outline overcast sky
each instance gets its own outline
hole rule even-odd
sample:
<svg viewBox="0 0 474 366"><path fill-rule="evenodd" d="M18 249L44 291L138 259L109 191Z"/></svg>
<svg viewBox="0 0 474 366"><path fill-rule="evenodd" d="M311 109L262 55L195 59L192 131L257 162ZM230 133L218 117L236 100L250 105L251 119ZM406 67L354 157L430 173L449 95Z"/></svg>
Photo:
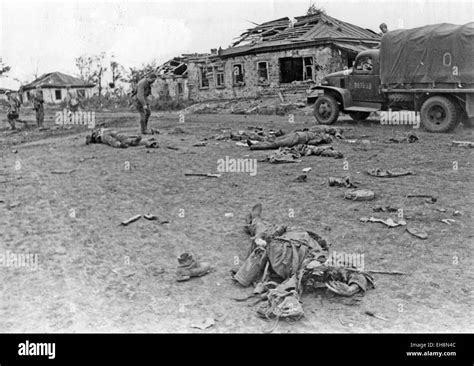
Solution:
<svg viewBox="0 0 474 366"><path fill-rule="evenodd" d="M147 2L125 1L94 2L76 1L50 2L11 0L0 0L0 56L12 69L9 75L30 82L37 67L39 74L54 71L77 74L74 58L83 54L96 54L104 51L109 56L113 54L118 62L127 67L140 65L155 59L161 63L181 53L208 52L212 48L225 48L240 34L254 23L259 23L287 16L291 17L304 15L311 2L310 0L256 0L241 2L224 0L216 1L151 1ZM316 5L325 9L328 14L341 20L378 31L378 26L382 21L388 24L389 29L414 27L441 22L462 24L473 21L474 1L353 1L315 1Z"/></svg>

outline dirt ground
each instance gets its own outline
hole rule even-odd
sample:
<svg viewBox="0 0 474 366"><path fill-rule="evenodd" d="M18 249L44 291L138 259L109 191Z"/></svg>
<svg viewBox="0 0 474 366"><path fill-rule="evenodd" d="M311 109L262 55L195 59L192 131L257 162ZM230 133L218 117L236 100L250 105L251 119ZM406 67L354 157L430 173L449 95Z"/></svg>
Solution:
<svg viewBox="0 0 474 366"><path fill-rule="evenodd" d="M244 217L254 203L262 202L264 216L276 222L299 225L327 237L335 251L364 254L365 269L406 272L402 275L375 274L377 288L353 299L337 297L324 291L303 295L304 319L294 323L280 322L274 332L388 333L411 332L473 332L473 174L473 150L451 146L451 140L474 140L473 131L459 126L453 134L430 134L404 126L383 126L374 120L352 123L344 119L337 124L347 129L346 137L370 140L365 144L333 143L346 157L341 160L316 156L305 157L303 163L274 165L260 162L255 177L245 173L224 173L221 178L184 177L185 170L217 173L217 160L223 158L264 158L269 152L252 152L232 141L209 140L207 146L195 147L191 145L224 130L238 130L253 126L291 130L313 125L313 117L297 116L293 125L286 116L232 115L187 115L183 124L176 113L152 113L151 127L159 129L159 149L134 148L116 149L103 145L84 145L85 128L76 126L52 131L29 130L10 134L3 116L0 125L0 253L38 253L38 268L0 266L0 332L264 332L273 327L273 323L259 319L253 308L231 298L247 296L252 291L233 284L229 274L237 258L243 260L251 241L243 229ZM362 223L359 218L367 216L396 218L397 213L375 213L372 207L389 205L403 209L407 223L423 226L429 235L425 241L408 234L404 227L388 228L378 223ZM185 250L213 265L213 272L203 277L180 283L175 282L176 258ZM357 202L344 200L342 188L328 187L328 176L340 177L351 174L361 188L371 188L376 194L375 201ZM104 122L131 133L137 133L137 115L132 113L96 113L96 123ZM375 178L365 174L366 169L377 168L401 168L413 170L416 175L387 179ZM414 131L420 137L419 143L386 144L385 139ZM169 224L142 219L125 227L119 222L134 215L152 213ZM428 203L422 198L405 198L412 193L428 193L438 196L437 203ZM306 183L291 182L306 167L312 167ZM205 331L191 327L209 317L216 323ZM185 134L169 134L177 125L184 130ZM365 315L370 310L387 320L381 320ZM48 113L46 125L53 126L53 116ZM455 219L449 225L440 219ZM33 121L33 116L28 114L22 118Z"/></svg>

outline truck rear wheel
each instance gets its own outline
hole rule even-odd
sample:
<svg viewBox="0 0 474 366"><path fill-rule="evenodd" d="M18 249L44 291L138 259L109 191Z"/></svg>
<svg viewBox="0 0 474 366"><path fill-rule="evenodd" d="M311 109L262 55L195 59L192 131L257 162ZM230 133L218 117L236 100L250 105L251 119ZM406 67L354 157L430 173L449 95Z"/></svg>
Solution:
<svg viewBox="0 0 474 366"><path fill-rule="evenodd" d="M454 129L460 121L457 118L457 110L455 105L448 98L441 96L434 96L426 100L423 104L420 112L421 116L421 123L424 129L430 132L435 132L439 133L444 132L448 132Z"/></svg>
<svg viewBox="0 0 474 366"><path fill-rule="evenodd" d="M318 97L315 103L314 110L314 115L317 121L321 124L332 124L338 119L339 113L339 106L335 98L330 95L325 94L319 97Z"/></svg>
<svg viewBox="0 0 474 366"><path fill-rule="evenodd" d="M364 112L359 111L355 112L349 112L350 117L354 120L357 121L363 120L367 119L370 115L370 112Z"/></svg>

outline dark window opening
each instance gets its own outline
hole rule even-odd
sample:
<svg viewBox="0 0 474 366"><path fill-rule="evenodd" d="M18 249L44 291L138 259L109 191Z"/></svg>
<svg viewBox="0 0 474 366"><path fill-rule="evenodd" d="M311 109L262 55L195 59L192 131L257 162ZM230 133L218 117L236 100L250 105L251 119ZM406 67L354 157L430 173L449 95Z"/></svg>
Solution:
<svg viewBox="0 0 474 366"><path fill-rule="evenodd" d="M366 57L360 57L357 62L355 66L355 68L356 70L364 72L369 73L372 71L373 65L372 61L372 57L368 56L364 56Z"/></svg>
<svg viewBox="0 0 474 366"><path fill-rule="evenodd" d="M224 74L223 72L220 72L216 73L216 86L221 87L225 86L224 85Z"/></svg>
<svg viewBox="0 0 474 366"><path fill-rule="evenodd" d="M182 83L178 83L177 86L178 91L177 93L178 95L182 95L184 91L183 89L183 85Z"/></svg>
<svg viewBox="0 0 474 366"><path fill-rule="evenodd" d="M293 58L288 57L288 58L279 58L280 68L280 83L290 83L294 81L301 81L310 79L313 80L313 57L303 57Z"/></svg>
<svg viewBox="0 0 474 366"><path fill-rule="evenodd" d="M356 55L351 53L348 53L347 58L347 60L348 68L352 68L354 65Z"/></svg>
<svg viewBox="0 0 474 366"><path fill-rule="evenodd" d="M261 84L267 84L268 82L269 77L268 74L268 62L259 62L257 63L258 83Z"/></svg>
<svg viewBox="0 0 474 366"><path fill-rule="evenodd" d="M303 80L313 80L313 57L306 57L304 58L303 59L304 68L303 73Z"/></svg>
<svg viewBox="0 0 474 366"><path fill-rule="evenodd" d="M58 100L62 100L62 95L61 90L55 90L55 99Z"/></svg>
<svg viewBox="0 0 474 366"><path fill-rule="evenodd" d="M243 85L244 83L243 65L241 64L237 64L233 65L233 84L236 85Z"/></svg>
<svg viewBox="0 0 474 366"><path fill-rule="evenodd" d="M208 88L209 86L209 81L208 77L207 68L205 67L201 67L200 70L200 88Z"/></svg>

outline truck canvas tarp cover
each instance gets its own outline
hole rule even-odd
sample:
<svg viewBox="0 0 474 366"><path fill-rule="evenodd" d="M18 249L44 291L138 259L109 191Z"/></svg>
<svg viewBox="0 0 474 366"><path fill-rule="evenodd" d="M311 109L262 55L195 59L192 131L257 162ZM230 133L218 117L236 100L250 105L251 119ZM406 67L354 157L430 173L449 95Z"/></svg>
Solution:
<svg viewBox="0 0 474 366"><path fill-rule="evenodd" d="M386 33L382 39L380 54L380 72L382 85L392 87L396 84L421 84L430 83L457 84L462 83L464 87L474 87L474 22L463 25L444 24L431 25L408 30L397 30Z"/></svg>

